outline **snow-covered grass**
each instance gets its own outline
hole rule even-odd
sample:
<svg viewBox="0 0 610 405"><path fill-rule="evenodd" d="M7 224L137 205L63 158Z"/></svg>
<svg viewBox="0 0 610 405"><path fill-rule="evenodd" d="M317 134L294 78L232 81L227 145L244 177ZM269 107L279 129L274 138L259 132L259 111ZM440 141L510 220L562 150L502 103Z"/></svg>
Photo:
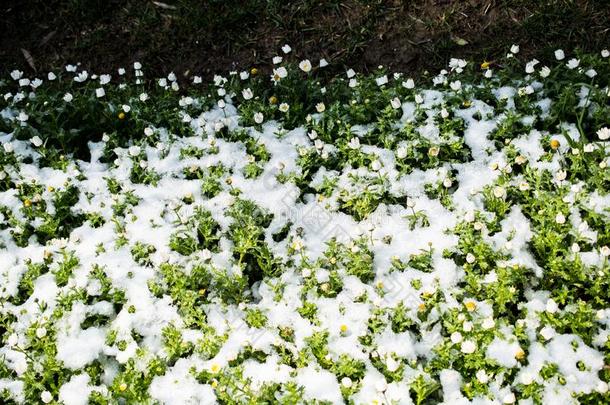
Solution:
<svg viewBox="0 0 610 405"><path fill-rule="evenodd" d="M0 161L0 392L4 402L81 404L144 403L352 403L356 404L489 403L600 403L609 401L610 359L610 173L608 167L610 128L609 54L572 56L559 52L548 67L534 61L520 67L513 48L504 60L480 65L454 59L439 75L415 81L401 74L360 75L348 69L346 77L326 78L323 63L297 60L288 47L270 77L254 70L215 77L208 86L195 76L187 87L174 74L154 82L145 78L141 65L109 75L91 75L72 66L42 79L24 77L18 70L1 82Z"/></svg>

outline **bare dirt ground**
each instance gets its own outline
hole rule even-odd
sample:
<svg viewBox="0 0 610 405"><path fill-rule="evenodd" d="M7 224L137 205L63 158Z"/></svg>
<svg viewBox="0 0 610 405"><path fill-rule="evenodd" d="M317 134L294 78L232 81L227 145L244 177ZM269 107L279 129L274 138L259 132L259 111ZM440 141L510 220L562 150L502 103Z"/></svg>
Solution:
<svg viewBox="0 0 610 405"><path fill-rule="evenodd" d="M207 1L191 0L161 1L141 0L4 0L0 6L0 67L4 72L16 68L39 72L78 62L94 72L108 72L137 60L144 64L147 74L186 73L209 74L253 66L268 67L271 57L277 54L281 45L290 43L299 56L315 60L325 56L338 71L346 65L367 72L382 64L393 70L417 74L429 69L438 70L451 57L466 57L476 60L491 60L507 51L513 42L521 45L521 58L550 58L555 48L597 51L610 45L610 0L573 1L443 0L390 1L372 0L321 1L311 0L283 1L275 0Z"/></svg>

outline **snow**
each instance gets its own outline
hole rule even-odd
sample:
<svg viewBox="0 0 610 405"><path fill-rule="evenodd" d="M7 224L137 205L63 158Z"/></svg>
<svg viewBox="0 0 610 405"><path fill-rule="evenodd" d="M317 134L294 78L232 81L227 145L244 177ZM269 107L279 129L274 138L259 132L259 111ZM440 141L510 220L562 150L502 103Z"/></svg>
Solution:
<svg viewBox="0 0 610 405"><path fill-rule="evenodd" d="M93 389L90 385L90 377L86 374L79 374L71 377L72 378L68 382L61 386L59 394L59 400L63 402L66 405L85 405L88 403L89 395Z"/></svg>
<svg viewBox="0 0 610 405"><path fill-rule="evenodd" d="M496 337L489 345L486 350L487 357L494 360L500 365L511 369L517 365L517 360L516 356L519 351L522 350L518 342L514 341L510 342Z"/></svg>
<svg viewBox="0 0 610 405"><path fill-rule="evenodd" d="M155 377L150 385L149 392L152 398L163 404L175 404L179 405L194 404L216 404L216 396L211 386L207 384L201 384L188 372L188 363L182 360L162 376Z"/></svg>
<svg viewBox="0 0 610 405"><path fill-rule="evenodd" d="M57 345L58 349L57 358L63 362L65 366L73 370L76 370L83 367L97 358L103 349L105 338L105 331L98 328L90 328L68 336L59 336Z"/></svg>
<svg viewBox="0 0 610 405"><path fill-rule="evenodd" d="M213 404L226 387L222 379L256 392L269 384L298 385L305 401L411 404L412 383L419 377L441 383L434 397L448 404L533 403L522 396L521 383L538 382L544 403L574 402L573 395L603 390L604 352L610 325L609 309L598 307L593 340L590 344L546 318L568 316L577 310L552 292L539 289L540 282L552 269L542 268L531 246L541 226L515 195L520 181L550 172L549 187L560 196L566 228L565 236L580 243L566 258L577 257L593 275L607 262L598 243L604 237L587 209L607 220L610 196L601 189L591 191L586 179L575 181L559 176L570 151L568 139L581 139L575 124L562 123L559 131L528 130L503 147L489 137L509 112L516 112L517 87L497 87L492 93L508 105L499 115L494 107L476 99L455 109L449 100L472 89L469 84L447 87L462 62L453 59L451 71L437 76L435 90L417 91L416 103L402 99L392 131L412 124L416 141L404 138L387 148L367 143L377 123L349 127L353 154L369 160L326 164L343 152L341 142L331 145L317 141L305 124L289 130L274 119L246 129L231 96L223 92L221 102L203 111L199 99L182 98L177 111L193 134L178 137L159 127L152 132L164 145L133 142L116 149L116 163L100 163L105 142L90 143L91 162L70 160L66 171L39 166L39 154L30 143L0 133L0 141L20 159L32 158L1 170L19 183L38 182L44 186L35 203L45 202L45 214L56 215L55 196L48 188L63 189L70 183L78 189L78 201L70 207L74 214L99 214L104 222L99 228L86 221L64 237L42 244L32 237L26 247L19 247L12 235L26 224L40 229L45 218L28 219L19 190L0 191L0 314L10 320L0 356L11 377L0 379L0 389L18 402L25 402L23 375L38 366L23 351L53 343L68 379L52 393L66 405L85 404L93 390L107 397L131 366L145 374L154 358L167 366L163 375L156 375L145 389L151 401L167 404ZM236 222L226 211L238 198L249 200L274 217L261 238L279 264L282 274L257 281L235 300L222 298L224 280L231 288L245 271L228 231ZM183 255L171 249L169 240L176 231L195 234L188 223L197 208L206 209L218 224L219 248ZM466 157L405 171L399 149L421 144L443 145L464 140ZM520 293L515 326L499 313L492 296L484 299L485 288L509 290L523 287L506 285L504 270L515 264L526 268L527 283ZM243 171L249 160L244 142L231 142L219 130L245 130L245 135L263 145L269 156L259 177L247 178ZM456 368L471 356L483 356L490 366L475 376L450 368L426 372L447 343ZM224 168L219 194L209 199L202 191L202 180L184 176L191 168L205 172L221 163ZM350 275L359 262L346 265L342 256L360 257L358 243L364 244L372 257L372 281ZM491 212L482 190L502 185L509 208L504 216ZM316 157L327 162L315 168L301 189L300 151L317 149ZM159 175L158 184L135 184L130 172L143 156L149 170ZM345 357L362 366L364 374L352 380L339 379L335 367ZM465 125L464 135L444 134L438 123L447 109ZM346 199L377 199L363 218L355 218L345 206ZM79 261L65 284L58 282L61 258L68 253ZM544 97L544 83L529 83L543 114L551 114L553 101ZM462 390L476 378L485 379L488 392L469 401ZM310 339L315 332L325 335L324 362L314 357ZM148 264L141 264L132 254L136 241L153 247ZM483 269L477 248L489 248L502 259ZM399 333L392 327L400 305L410 326ZM97 382L82 370L97 360L104 371ZM558 375L544 381L539 372L547 364L557 365ZM247 318L251 310L265 314L261 325L252 326ZM128 191L138 198L119 215L117 206L126 202ZM203 150L198 158L181 156L187 146ZM184 314L203 310L203 327ZM411 261L422 254L431 264L423 269ZM170 343L186 351L178 359L171 358ZM523 125L534 125L539 116L519 115ZM118 180L122 189L113 195L106 179ZM206 274L188 285L179 284L197 271ZM549 153L547 138L560 141L559 151ZM180 342L169 342L168 327L178 331ZM273 236L290 224L287 237L277 242ZM428 191L432 185L448 197L443 201ZM28 284L32 264L41 264L40 271ZM338 254L326 252L332 239L339 243ZM411 225L409 218L417 213L428 221ZM311 127L325 116L318 112L307 125ZM333 295L319 293L337 281ZM18 111L2 110L2 117L17 117ZM320 190L328 182L336 182L324 196ZM519 168L514 162L514 154L526 158ZM179 274L177 282L164 272ZM229 387L233 396L241 390Z"/></svg>
<svg viewBox="0 0 610 405"><path fill-rule="evenodd" d="M325 370L317 370L311 366L300 369L299 370L296 377L296 382L305 388L304 399L309 400L329 401L334 404L339 404L343 402L339 386L339 384L335 375Z"/></svg>

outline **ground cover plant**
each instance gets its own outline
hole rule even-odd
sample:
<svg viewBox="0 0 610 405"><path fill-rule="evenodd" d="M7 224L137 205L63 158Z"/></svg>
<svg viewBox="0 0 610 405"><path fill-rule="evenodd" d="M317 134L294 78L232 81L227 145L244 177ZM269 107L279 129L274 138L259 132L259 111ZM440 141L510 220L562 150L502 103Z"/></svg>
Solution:
<svg viewBox="0 0 610 405"><path fill-rule="evenodd" d="M382 69L363 75L350 69L340 76L326 74L328 61L302 59L287 45L273 60L270 75L253 68L203 80L200 76L149 78L142 63L100 75L74 65L36 77L14 70L0 81L0 395L4 403L112 404L117 403L352 403L356 404L499 403L605 403L610 401L610 233L609 220L610 52L584 53L555 50L553 63L518 60L519 46L513 45L505 56L493 62L453 59L437 74L414 78Z"/></svg>

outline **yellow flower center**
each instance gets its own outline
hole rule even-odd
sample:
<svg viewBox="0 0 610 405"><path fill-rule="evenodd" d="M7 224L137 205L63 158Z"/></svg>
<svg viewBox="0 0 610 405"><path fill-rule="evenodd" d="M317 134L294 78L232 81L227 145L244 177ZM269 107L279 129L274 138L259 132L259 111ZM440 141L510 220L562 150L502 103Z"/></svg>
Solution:
<svg viewBox="0 0 610 405"><path fill-rule="evenodd" d="M518 360L522 360L525 356L525 352L521 349L519 349L515 355L515 358Z"/></svg>
<svg viewBox="0 0 610 405"><path fill-rule="evenodd" d="M467 301L465 304L466 309L470 312L474 311L476 308L476 303L473 301Z"/></svg>
<svg viewBox="0 0 610 405"><path fill-rule="evenodd" d="M556 139L552 139L550 142L550 146L553 150L557 150L560 146L560 142Z"/></svg>

